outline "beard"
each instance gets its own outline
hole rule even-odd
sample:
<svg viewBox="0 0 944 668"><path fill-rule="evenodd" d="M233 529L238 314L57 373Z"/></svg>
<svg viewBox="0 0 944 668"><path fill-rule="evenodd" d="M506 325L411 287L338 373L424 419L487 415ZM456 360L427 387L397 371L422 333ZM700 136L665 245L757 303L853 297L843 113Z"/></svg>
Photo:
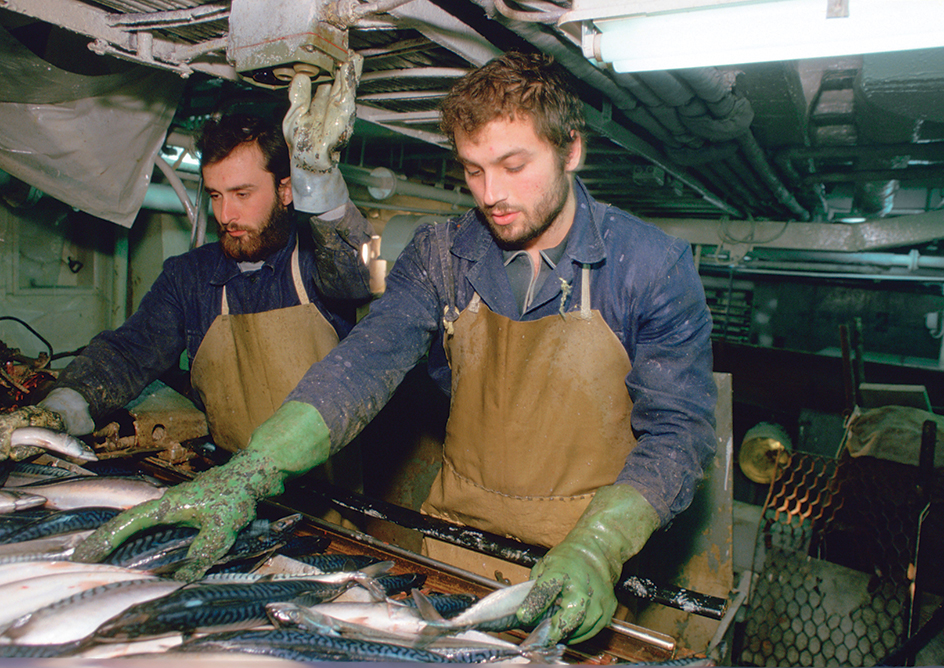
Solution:
<svg viewBox="0 0 944 668"><path fill-rule="evenodd" d="M284 246L290 235L291 229L292 215L287 206L277 199L270 210L261 228L257 230L247 230L247 234L241 237L233 237L225 233L223 226L218 225L220 241L224 254L238 262L257 262L262 261ZM247 229L237 226L232 226L232 229Z"/></svg>
<svg viewBox="0 0 944 668"><path fill-rule="evenodd" d="M497 244L504 250L516 250L524 248L527 244L544 234L555 222L566 204L570 188L569 175L561 168L558 177L542 198L532 210L518 209L503 203L487 208L479 207L486 219L490 231ZM520 211L522 220L512 225L502 226L494 222L493 215L516 211Z"/></svg>

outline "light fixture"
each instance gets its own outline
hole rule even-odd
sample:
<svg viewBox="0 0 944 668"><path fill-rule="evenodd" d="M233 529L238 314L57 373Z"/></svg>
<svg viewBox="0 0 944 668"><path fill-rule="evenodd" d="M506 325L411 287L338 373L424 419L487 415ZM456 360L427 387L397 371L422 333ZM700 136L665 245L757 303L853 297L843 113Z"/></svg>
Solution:
<svg viewBox="0 0 944 668"><path fill-rule="evenodd" d="M584 55L603 63L611 63L616 72L632 72L752 63L944 47L944 3L939 0L755 0L747 2L726 2L722 0L643 0L631 3L602 0L574 0L572 10L560 18L559 25L572 35L579 24Z"/></svg>

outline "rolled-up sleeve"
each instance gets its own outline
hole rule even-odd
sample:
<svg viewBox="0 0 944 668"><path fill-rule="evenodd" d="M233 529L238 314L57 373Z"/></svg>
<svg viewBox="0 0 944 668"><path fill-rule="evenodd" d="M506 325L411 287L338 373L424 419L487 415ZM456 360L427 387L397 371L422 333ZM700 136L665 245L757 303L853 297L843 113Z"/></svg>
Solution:
<svg viewBox="0 0 944 668"><path fill-rule="evenodd" d="M706 304L702 285L694 265L689 244L676 239L667 249L662 263L652 262L653 273L645 277L646 289L641 295L631 356L633 367L626 380L628 391L634 403L632 425L638 444L628 457L616 482L634 485L655 508L663 524L690 505L698 482L717 448L714 413L718 393L712 375L711 316Z"/></svg>

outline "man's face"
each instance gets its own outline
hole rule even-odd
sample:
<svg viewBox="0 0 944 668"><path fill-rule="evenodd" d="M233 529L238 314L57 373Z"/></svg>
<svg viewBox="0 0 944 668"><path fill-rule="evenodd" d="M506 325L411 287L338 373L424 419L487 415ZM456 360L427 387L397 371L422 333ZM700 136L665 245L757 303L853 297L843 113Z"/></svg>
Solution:
<svg viewBox="0 0 944 668"><path fill-rule="evenodd" d="M570 154L562 161L557 151L548 141L537 135L530 117L493 120L473 135L457 132L455 139L458 160L464 167L466 181L496 240L504 249L540 249L554 247L563 240L572 225L575 206L571 174L579 162L581 147L579 138L574 142Z"/></svg>
<svg viewBox="0 0 944 668"><path fill-rule="evenodd" d="M220 241L225 254L240 262L254 262L263 260L284 245L290 233L290 217L286 207L292 200L290 179L286 178L276 187L273 174L266 170L263 153L256 143L239 145L223 160L203 167L204 186L210 197L214 214L217 221Z"/></svg>

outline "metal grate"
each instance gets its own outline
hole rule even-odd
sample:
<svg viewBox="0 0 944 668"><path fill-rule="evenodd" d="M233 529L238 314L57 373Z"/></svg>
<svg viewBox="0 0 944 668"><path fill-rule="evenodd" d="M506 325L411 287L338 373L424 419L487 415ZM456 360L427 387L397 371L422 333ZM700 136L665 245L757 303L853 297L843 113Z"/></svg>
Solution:
<svg viewBox="0 0 944 668"><path fill-rule="evenodd" d="M754 570L758 574L751 597L740 657L741 665L872 666L903 642L909 625L911 600L909 596L921 512L928 500L921 492L918 468L867 457L835 460L804 453L793 453L771 486L764 509Z"/></svg>

